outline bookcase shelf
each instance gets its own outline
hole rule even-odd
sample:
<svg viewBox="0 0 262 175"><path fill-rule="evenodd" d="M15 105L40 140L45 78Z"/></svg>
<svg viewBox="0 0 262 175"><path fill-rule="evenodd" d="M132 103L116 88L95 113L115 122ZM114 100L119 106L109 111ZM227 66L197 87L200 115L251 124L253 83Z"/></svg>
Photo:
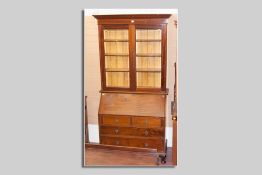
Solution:
<svg viewBox="0 0 262 175"><path fill-rule="evenodd" d="M112 21L108 19L104 19L102 20L98 19L99 23L99 35L101 70L102 90L121 90L123 86L128 91L140 91L141 87L150 89L154 89L154 92L159 91L166 91L166 55L167 29L166 22L162 23L165 19L161 22L156 20L152 23L153 19L148 20L146 23L141 23L134 19L135 23L129 23L127 19L122 19L116 24Z"/></svg>

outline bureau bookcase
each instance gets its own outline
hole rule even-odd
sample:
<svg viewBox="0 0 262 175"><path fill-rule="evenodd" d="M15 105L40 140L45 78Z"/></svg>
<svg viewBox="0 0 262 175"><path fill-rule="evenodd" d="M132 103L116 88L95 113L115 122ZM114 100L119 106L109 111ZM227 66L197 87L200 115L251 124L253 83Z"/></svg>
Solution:
<svg viewBox="0 0 262 175"><path fill-rule="evenodd" d="M166 66L167 60L166 56L167 52L167 24L170 14L160 14L158 15L93 15L97 19L99 35L100 62L101 78L101 96L98 114L100 144L138 149L155 149L158 154L162 156L162 162L165 162L166 150L165 128L166 126L166 97L168 92L166 88Z"/></svg>

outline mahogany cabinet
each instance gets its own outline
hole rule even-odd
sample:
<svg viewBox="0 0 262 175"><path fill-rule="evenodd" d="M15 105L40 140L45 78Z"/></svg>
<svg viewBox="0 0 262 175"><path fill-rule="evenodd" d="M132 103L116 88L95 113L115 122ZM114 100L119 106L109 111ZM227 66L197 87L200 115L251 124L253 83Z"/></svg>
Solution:
<svg viewBox="0 0 262 175"><path fill-rule="evenodd" d="M93 15L97 20L99 32L100 66L101 74L101 96L98 114L99 118L99 135L101 144L141 148L156 149L158 153L165 153L166 149L165 130L166 117L165 115L167 90L166 85L167 26L168 18L172 15L166 14L159 14L157 15Z"/></svg>

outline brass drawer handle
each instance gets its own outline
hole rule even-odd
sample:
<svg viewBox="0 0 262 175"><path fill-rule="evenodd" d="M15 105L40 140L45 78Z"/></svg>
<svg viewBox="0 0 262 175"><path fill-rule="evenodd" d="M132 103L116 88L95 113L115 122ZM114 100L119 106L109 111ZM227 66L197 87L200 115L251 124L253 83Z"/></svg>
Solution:
<svg viewBox="0 0 262 175"><path fill-rule="evenodd" d="M117 133L118 135L119 130L120 129L116 129L114 130L116 135Z"/></svg>
<svg viewBox="0 0 262 175"><path fill-rule="evenodd" d="M171 118L173 119L171 120L173 120L177 121L177 117L175 116Z"/></svg>
<svg viewBox="0 0 262 175"><path fill-rule="evenodd" d="M117 124L119 121L119 119L116 118L115 121Z"/></svg>
<svg viewBox="0 0 262 175"><path fill-rule="evenodd" d="M117 145L119 145L120 142L118 140L114 143Z"/></svg>
<svg viewBox="0 0 262 175"><path fill-rule="evenodd" d="M148 147L148 143L144 143L144 147Z"/></svg>
<svg viewBox="0 0 262 175"><path fill-rule="evenodd" d="M149 133L146 129L144 134L146 135L144 136L148 136Z"/></svg>

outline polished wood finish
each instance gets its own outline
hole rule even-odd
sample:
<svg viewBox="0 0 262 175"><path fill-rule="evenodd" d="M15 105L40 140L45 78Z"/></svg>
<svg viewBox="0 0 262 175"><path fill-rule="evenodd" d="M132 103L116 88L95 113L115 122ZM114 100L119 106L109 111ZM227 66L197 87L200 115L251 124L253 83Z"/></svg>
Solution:
<svg viewBox="0 0 262 175"><path fill-rule="evenodd" d="M133 94L123 93L125 94L117 93L102 93L100 102L99 113L99 123L100 143L103 144L121 146L133 147L148 148L156 148L158 152L165 153L165 106L166 96L158 94Z"/></svg>
<svg viewBox="0 0 262 175"><path fill-rule="evenodd" d="M119 115L140 116L162 117L165 117L165 109L166 97L165 95L151 94L138 94L116 93L102 93L101 96L99 110L99 114L114 115Z"/></svg>
<svg viewBox="0 0 262 175"><path fill-rule="evenodd" d="M102 126L101 125L100 130L101 135L109 134L110 135L127 135L132 136L149 137L162 137L164 134L164 128L142 128L130 127L126 127L108 126Z"/></svg>
<svg viewBox="0 0 262 175"><path fill-rule="evenodd" d="M172 148L167 148L167 162L164 164L160 164L157 160L157 154L156 149L128 147L120 146L116 146L97 144L86 144L85 155L86 159L85 160L85 166L89 167L96 166L136 166L163 167L173 167L172 160Z"/></svg>
<svg viewBox="0 0 262 175"><path fill-rule="evenodd" d="M129 53L130 57L129 61L130 65L129 64L130 70L130 87L131 85L130 89L131 91L135 91L136 89L136 73L135 75L134 71L136 68L136 62L134 58L135 56L135 51L136 47L135 42L135 27L132 23L130 26L129 24Z"/></svg>
<svg viewBox="0 0 262 175"><path fill-rule="evenodd" d="M151 94L158 95L156 94L163 95L168 95L169 89L164 90L166 91L145 91L147 90L143 91L138 91L134 92L130 91L115 91L101 90L100 93L114 93L129 94Z"/></svg>
<svg viewBox="0 0 262 175"><path fill-rule="evenodd" d="M119 19L146 19L159 18L163 18L165 19L170 17L172 15L168 14L127 14L125 15L92 15L97 19L106 19L110 20Z"/></svg>
<svg viewBox="0 0 262 175"><path fill-rule="evenodd" d="M157 153L157 149L153 149L143 148L133 147L119 146L115 146L103 144L91 143L86 143L85 146L85 148L88 148L103 149L115 150L126 151L138 152L153 153Z"/></svg>
<svg viewBox="0 0 262 175"><path fill-rule="evenodd" d="M156 149L158 156L165 162L166 149L165 130L166 116L165 118L166 102L166 96L168 92L166 88L166 63L167 51L166 47L167 39L167 26L168 18L172 15L166 14L159 14L157 15L95 15L98 21L101 75L101 95L98 115L100 144L119 148L123 147L133 149Z"/></svg>
<svg viewBox="0 0 262 175"><path fill-rule="evenodd" d="M101 123L99 124L104 125L122 126L130 126L131 124L131 117L127 116L114 116L106 115L108 116L101 115L100 117L101 119Z"/></svg>
<svg viewBox="0 0 262 175"><path fill-rule="evenodd" d="M98 22L100 53L101 78L102 90L117 91L121 90L122 91L166 91L166 61L167 51L166 47L167 37L167 24L168 18L172 15L168 14L149 14L145 15L139 14L137 15L94 15ZM107 82L105 64L105 56L129 56L129 68L123 71L128 72L130 73L123 76L129 76L129 87L119 87L107 86ZM136 68L136 57L161 57L161 69L154 69L149 70ZM136 54L136 42L161 42L161 54ZM129 42L129 54L115 53L105 53L105 49L104 42ZM136 39L136 29L161 29L161 39L151 39L147 40L143 39ZM105 29L128 29L128 39L105 39L104 32ZM139 80L143 77L153 76L155 81L160 81L160 87L155 87L150 85L149 87L142 87L138 86L137 81L137 72L140 72L144 74L139 74ZM109 71L114 72L123 72L120 70L116 70L109 69ZM157 72L161 73L161 77L157 74L152 74L153 72L157 73ZM146 78L148 82L153 80L147 78ZM146 81L144 79L142 82Z"/></svg>
<svg viewBox="0 0 262 175"><path fill-rule="evenodd" d="M165 25L163 25L162 32L162 69L166 71L162 71L161 78L161 90L164 91L166 87L166 74L167 64L166 66L167 58L166 60L167 54L167 48L166 44L167 40L167 26Z"/></svg>
<svg viewBox="0 0 262 175"><path fill-rule="evenodd" d="M136 147L145 148L149 148L153 149L156 148L158 152L164 152L164 149L166 148L163 147L164 143L164 139L154 138L148 138L125 136L116 136L112 135L108 136L101 135L100 138L100 140L101 144L112 145L123 146Z"/></svg>
<svg viewBox="0 0 262 175"><path fill-rule="evenodd" d="M159 128L164 126L164 118L154 117L133 117L132 120L133 118L132 122L134 127L139 127L154 128Z"/></svg>
<svg viewBox="0 0 262 175"><path fill-rule="evenodd" d="M139 14L135 14L133 15L93 15L98 21L98 25L102 25L100 24L107 25L118 25L129 24L150 25L154 24L156 25L163 24L167 24L168 22L168 20L167 19L172 15L168 14L156 14L148 15L150 14L145 14L137 15Z"/></svg>

